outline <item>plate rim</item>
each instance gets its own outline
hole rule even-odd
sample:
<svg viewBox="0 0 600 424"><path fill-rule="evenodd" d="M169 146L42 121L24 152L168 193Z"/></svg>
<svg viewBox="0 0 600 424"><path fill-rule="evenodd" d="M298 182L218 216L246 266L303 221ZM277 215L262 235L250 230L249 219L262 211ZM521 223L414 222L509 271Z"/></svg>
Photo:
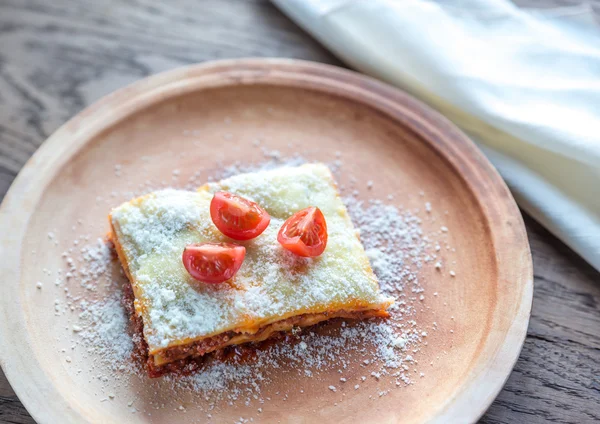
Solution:
<svg viewBox="0 0 600 424"><path fill-rule="evenodd" d="M49 137L26 163L10 186L0 207L0 255L8 259L0 268L5 277L7 293L0 301L0 352L0 365L17 396L35 420L40 423L65 422L65 413L74 423L84 419L55 388L52 393L53 384L46 376L44 388L36 385L37 392L27 385L36 369L45 377L43 369L35 359L28 333L19 338L20 344L14 346L9 343L11 333L26 326L21 306L20 281L21 244L27 229L29 218L35 209L45 186L62 167L97 134L129 115L168 98L210 86L242 85L260 82L276 85L296 81L318 91L339 95L350 101L361 102L389 114L415 132L435 130L427 137L419 137L432 146L463 178L490 222L489 212L473 188L474 182L463 177L465 173L480 172L501 199L510 224L495 222L512 228L497 228L504 231L513 243L511 248L519 251L520 269L514 284L520 286L522 297L504 339L512 342L503 343L480 371L454 398L450 398L431 422L448 422L455 420L474 422L484 414L502 389L519 357L527 332L533 297L533 270L530 249L522 217L514 200L502 178L473 142L453 124L440 114L403 91L367 76L335 66L295 59L266 58L246 58L210 61L178 68L153 75L119 89L101 98L66 122ZM46 399L51 394L58 400L48 409L49 402L40 407L39 399ZM430 129L419 128L420 123L431 123ZM27 202L17 194L28 192ZM449 156L448 149L454 149L458 155ZM22 314L15 320L13 313Z"/></svg>

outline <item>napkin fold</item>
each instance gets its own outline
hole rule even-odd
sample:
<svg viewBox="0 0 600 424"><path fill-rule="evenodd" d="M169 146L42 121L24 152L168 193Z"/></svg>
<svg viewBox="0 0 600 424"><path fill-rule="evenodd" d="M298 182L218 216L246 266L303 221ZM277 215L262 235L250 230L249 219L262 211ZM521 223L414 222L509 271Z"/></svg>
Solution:
<svg viewBox="0 0 600 424"><path fill-rule="evenodd" d="M280 9L350 66L406 90L439 111L461 128L476 142L505 179L520 206L596 268L600 271L600 32L595 25L592 10L583 6L531 11L518 8L507 0L447 0L443 1L407 0L272 0Z"/></svg>

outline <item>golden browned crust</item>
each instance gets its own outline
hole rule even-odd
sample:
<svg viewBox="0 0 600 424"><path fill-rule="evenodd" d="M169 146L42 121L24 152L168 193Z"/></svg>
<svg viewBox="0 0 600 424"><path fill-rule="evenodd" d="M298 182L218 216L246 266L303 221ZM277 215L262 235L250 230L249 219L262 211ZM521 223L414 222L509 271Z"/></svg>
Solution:
<svg viewBox="0 0 600 424"><path fill-rule="evenodd" d="M260 328L256 333L252 334L241 333L230 331L214 336L205 338L188 344L170 347L153 354L155 365L162 365L169 362L185 358L191 356L202 356L208 353L222 349L226 347L248 343L263 341L278 333L291 331L295 327L299 328L311 326L324 321L335 318L362 319L373 317L386 317L387 313L377 310L353 311L345 311L343 310L330 313L305 314L292 317L275 322Z"/></svg>

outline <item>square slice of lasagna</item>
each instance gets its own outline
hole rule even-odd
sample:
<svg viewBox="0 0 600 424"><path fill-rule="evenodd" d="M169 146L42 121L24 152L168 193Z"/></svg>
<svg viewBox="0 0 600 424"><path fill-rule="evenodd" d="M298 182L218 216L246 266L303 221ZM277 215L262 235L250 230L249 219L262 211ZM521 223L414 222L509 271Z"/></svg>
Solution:
<svg viewBox="0 0 600 424"><path fill-rule="evenodd" d="M264 340L279 332L310 325L336 317L351 318L384 317L393 300L383 296L357 233L340 198L331 172L324 164L307 164L239 175L206 185L194 192L167 189L136 198L112 210L110 215L111 237L133 292L133 319L140 323L150 376L157 376L173 369L175 363L181 366L206 354L233 345ZM182 253L186 245L193 243L232 241L219 232L211 220L209 207L213 194L218 191L227 191L254 201L263 207L271 216L270 226L255 239L239 243L246 247L246 259L238 272L232 279L220 284L205 284L197 282L187 272L182 263ZM310 206L318 206L326 218L328 230L328 242L325 252L317 258L301 258L283 249L277 241L277 233L286 219L296 212Z"/></svg>

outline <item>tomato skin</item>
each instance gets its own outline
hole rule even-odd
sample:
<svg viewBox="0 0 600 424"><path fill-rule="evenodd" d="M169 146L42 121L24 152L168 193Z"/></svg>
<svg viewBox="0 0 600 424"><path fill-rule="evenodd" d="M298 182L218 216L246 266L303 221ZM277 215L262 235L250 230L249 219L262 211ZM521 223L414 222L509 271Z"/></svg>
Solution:
<svg viewBox="0 0 600 424"><path fill-rule="evenodd" d="M210 208L210 212L211 218L216 227L225 235L236 240L250 240L260 235L268 226L270 222L270 215L256 203L242 197L226 192L216 192L211 201Z"/></svg>
<svg viewBox="0 0 600 424"><path fill-rule="evenodd" d="M309 207L294 214L285 221L278 234L278 242L286 249L299 256L306 257L315 257L321 255L325 250L328 238L326 221L324 216L320 209L316 207Z"/></svg>
<svg viewBox="0 0 600 424"><path fill-rule="evenodd" d="M245 247L228 243L200 243L187 245L184 250L182 256L182 261L184 266L190 275L195 279L205 283L216 284L221 283L232 278L239 270L244 260L246 251Z"/></svg>

